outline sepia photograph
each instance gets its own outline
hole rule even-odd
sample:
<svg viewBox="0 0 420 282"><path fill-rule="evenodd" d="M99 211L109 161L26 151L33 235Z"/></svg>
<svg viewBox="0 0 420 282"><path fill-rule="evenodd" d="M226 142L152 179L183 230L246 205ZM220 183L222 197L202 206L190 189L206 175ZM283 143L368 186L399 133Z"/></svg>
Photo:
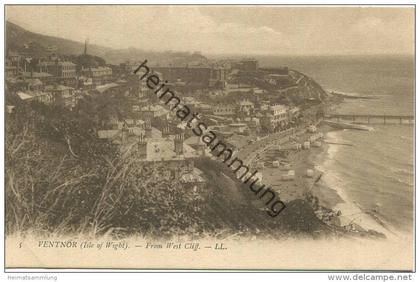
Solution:
<svg viewBox="0 0 420 282"><path fill-rule="evenodd" d="M5 269L161 270L254 271L398 271L393 280L410 280L415 264L415 5L153 5L8 5L4 6L4 197ZM337 275L328 280L375 280L368 277L347 279Z"/></svg>

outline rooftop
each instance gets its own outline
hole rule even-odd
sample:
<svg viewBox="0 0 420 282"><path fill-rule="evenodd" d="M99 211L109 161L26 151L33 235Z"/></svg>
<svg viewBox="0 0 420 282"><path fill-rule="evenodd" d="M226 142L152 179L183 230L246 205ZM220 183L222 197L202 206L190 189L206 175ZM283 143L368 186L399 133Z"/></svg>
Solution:
<svg viewBox="0 0 420 282"><path fill-rule="evenodd" d="M254 104L254 103L248 100L244 100L240 102L239 105L244 106L253 106Z"/></svg>
<svg viewBox="0 0 420 282"><path fill-rule="evenodd" d="M173 138L153 138L147 140L147 154L146 161L163 161L178 160L182 160L186 158L190 158L197 157L197 153L193 148L188 145L184 143L183 146L183 154L177 155L175 151L175 147Z"/></svg>
<svg viewBox="0 0 420 282"><path fill-rule="evenodd" d="M71 66L75 66L75 64L69 61L43 61L45 62L40 62L39 65L44 66L60 65Z"/></svg>
<svg viewBox="0 0 420 282"><path fill-rule="evenodd" d="M120 85L116 83L107 83L109 84L100 85L95 88L95 90L96 90L102 94L104 92L112 88L118 87Z"/></svg>
<svg viewBox="0 0 420 282"><path fill-rule="evenodd" d="M275 111L286 111L287 109L288 108L284 105L279 105L281 104L277 105L270 106L270 110Z"/></svg>
<svg viewBox="0 0 420 282"><path fill-rule="evenodd" d="M27 100L36 97L47 95L48 93L40 91L26 91L24 92L20 91L16 93L18 95L20 99L25 100Z"/></svg>
<svg viewBox="0 0 420 282"><path fill-rule="evenodd" d="M52 75L48 73L42 72L25 72L23 73L24 77L29 78L41 78L52 77Z"/></svg>
<svg viewBox="0 0 420 282"><path fill-rule="evenodd" d="M202 171L196 168L194 168L192 172L184 174L181 177L181 182L184 183L202 183L206 182L204 178L202 176Z"/></svg>
<svg viewBox="0 0 420 282"><path fill-rule="evenodd" d="M98 130L98 137L101 139L110 139L115 137L119 134L120 130L116 129L114 130Z"/></svg>
<svg viewBox="0 0 420 282"><path fill-rule="evenodd" d="M17 92L17 96L18 95L20 99L25 100L33 98L33 96L28 94L28 93L21 92Z"/></svg>
<svg viewBox="0 0 420 282"><path fill-rule="evenodd" d="M58 91L71 90L75 88L73 88L68 86L60 85L49 85L45 87L45 90L48 91L52 91L56 90Z"/></svg>

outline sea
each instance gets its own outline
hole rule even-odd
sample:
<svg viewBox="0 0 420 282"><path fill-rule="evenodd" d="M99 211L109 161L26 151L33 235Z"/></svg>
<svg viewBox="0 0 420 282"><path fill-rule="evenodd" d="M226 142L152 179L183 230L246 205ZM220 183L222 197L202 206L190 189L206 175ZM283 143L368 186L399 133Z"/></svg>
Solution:
<svg viewBox="0 0 420 282"><path fill-rule="evenodd" d="M348 144L344 145L329 144L324 153L317 157L317 168L323 172L320 185L337 194L339 199L333 201L332 208L342 213L342 220L348 223L355 223L366 229L371 229L389 234L411 234L413 230L414 178L414 124L382 124L371 124L373 131L344 130L332 131L327 134L326 139L334 143ZM413 56L399 56L380 55L376 56L364 56L278 57L262 56L257 58L262 66L287 66L291 69L296 69L311 77L326 90L368 96L373 99L346 99L331 111L344 114L370 114L413 115L415 110L415 65Z"/></svg>

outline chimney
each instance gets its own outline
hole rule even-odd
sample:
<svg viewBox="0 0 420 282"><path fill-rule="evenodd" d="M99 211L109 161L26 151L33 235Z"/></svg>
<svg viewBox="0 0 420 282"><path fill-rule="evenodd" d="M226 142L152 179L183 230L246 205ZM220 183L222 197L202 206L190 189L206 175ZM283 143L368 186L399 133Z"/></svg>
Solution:
<svg viewBox="0 0 420 282"><path fill-rule="evenodd" d="M89 38L87 38L85 39L84 52L85 57L87 54L87 49L89 41Z"/></svg>
<svg viewBox="0 0 420 282"><path fill-rule="evenodd" d="M201 156L205 156L205 150L206 148L204 144L202 143L200 138L198 138L197 141L197 151Z"/></svg>
<svg viewBox="0 0 420 282"><path fill-rule="evenodd" d="M183 153L183 148L184 136L184 132L180 132L175 135L174 143L175 153L178 155L182 155Z"/></svg>
<svg viewBox="0 0 420 282"><path fill-rule="evenodd" d="M166 137L170 135L169 124L165 124L167 125L164 125L163 132L163 137Z"/></svg>
<svg viewBox="0 0 420 282"><path fill-rule="evenodd" d="M138 153L140 158L142 159L146 159L147 157L147 141L145 140L145 136L143 133L139 136L138 149Z"/></svg>
<svg viewBox="0 0 420 282"><path fill-rule="evenodd" d="M121 135L121 144L123 145L127 142L128 136L128 129L125 124L124 124L122 128Z"/></svg>
<svg viewBox="0 0 420 282"><path fill-rule="evenodd" d="M145 122L145 138L152 138L152 130L151 123L150 119L147 119Z"/></svg>

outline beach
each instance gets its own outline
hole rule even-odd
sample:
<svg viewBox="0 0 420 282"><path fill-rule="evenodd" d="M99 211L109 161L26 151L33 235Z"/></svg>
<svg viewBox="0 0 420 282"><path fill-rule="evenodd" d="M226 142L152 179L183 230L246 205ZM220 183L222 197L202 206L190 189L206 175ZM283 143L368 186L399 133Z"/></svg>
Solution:
<svg viewBox="0 0 420 282"><path fill-rule="evenodd" d="M330 226L336 228L338 232L360 236L370 236L384 238L397 237L397 233L372 213L363 209L359 204L348 197L343 186L340 177L329 167L342 146L351 146L336 136L341 131L333 130L329 126L320 125L315 133L303 133L295 137L293 141L302 144L315 134L320 134L325 137L319 139L322 146L312 146L308 149L288 150L279 150L279 145L273 145L257 155L253 163L265 163L261 170L263 177L263 182L277 192L286 203L296 200L304 200L310 203L317 217ZM290 169L294 171L294 178L285 181L284 177ZM280 161L281 166L273 165L275 161Z"/></svg>
<svg viewBox="0 0 420 282"><path fill-rule="evenodd" d="M340 216L338 216L340 226L344 226L353 230L365 231L372 230L382 233L387 237L393 236L393 232L381 222L370 214L366 213L361 206L351 199L348 196L342 184L342 180L338 174L333 170L329 169L332 161L334 160L338 152L344 145L340 145L341 140L337 137L338 131L329 131L326 135L326 139L334 141L338 144L324 144L323 152L317 155L310 156L311 161L315 166L317 171L323 174L322 178L318 184L313 187L312 194L320 200L320 205L339 212Z"/></svg>

